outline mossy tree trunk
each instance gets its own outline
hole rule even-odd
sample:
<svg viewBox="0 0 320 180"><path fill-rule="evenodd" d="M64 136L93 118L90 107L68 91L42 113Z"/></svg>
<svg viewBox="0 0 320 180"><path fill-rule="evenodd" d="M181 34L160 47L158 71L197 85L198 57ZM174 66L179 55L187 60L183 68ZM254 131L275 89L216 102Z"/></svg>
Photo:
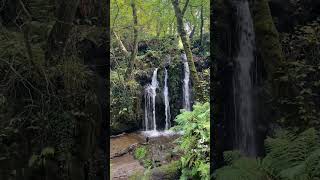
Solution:
<svg viewBox="0 0 320 180"><path fill-rule="evenodd" d="M279 68L283 67L283 59L282 48L279 40L279 36L276 28L273 21L270 10L267 0L261 0L253 3L253 13L254 27L256 35L257 50L261 57L261 61L266 69L267 73L267 81L271 83L273 94L276 99L278 95L280 90L275 80L275 79L280 76L276 74Z"/></svg>
<svg viewBox="0 0 320 180"><path fill-rule="evenodd" d="M138 50L138 30L137 28L138 24L138 20L136 8L135 0L131 0L130 4L132 9L133 17L133 28L134 36L133 47L131 55L129 62L129 66L126 73L126 78L132 78L132 72L134 68L137 54Z"/></svg>
<svg viewBox="0 0 320 180"><path fill-rule="evenodd" d="M287 109L286 107L282 107L279 101L284 97L288 96L289 88L291 92L294 92L294 86L292 86L290 80L283 82L280 81L280 77L284 76L288 73L288 69L284 65L284 58L278 32L276 28L273 20L268 2L268 0L262 0L253 2L251 8L253 12L253 19L256 38L257 56L258 58L257 62L259 67L263 67L262 75L261 79L262 83L261 91L258 96L259 102L258 106L259 122L259 128L257 129L258 133L257 137L261 138L262 142L266 135L268 130L269 124L273 122L277 122L281 118L283 113L292 111L292 109ZM261 149L263 146L263 142L260 145ZM263 70L265 73L264 75Z"/></svg>
<svg viewBox="0 0 320 180"><path fill-rule="evenodd" d="M187 35L186 31L184 28L183 18L184 14L186 11L188 4L189 1L187 0L183 10L180 9L178 0L171 0L175 13L176 18L177 22L177 26L178 32L182 42L184 50L185 51L189 66L191 74L192 81L194 85L194 87L193 85L196 94L196 98L197 100L201 100L202 99L199 76L198 75L194 62L190 44L189 39Z"/></svg>
<svg viewBox="0 0 320 180"><path fill-rule="evenodd" d="M63 55L67 40L72 29L75 16L76 12L79 2L79 0L67 0L69 1L62 0L58 0L57 2L56 19L57 19L49 35L47 43L46 56L47 65L53 64L57 64L57 62L53 62L62 57Z"/></svg>

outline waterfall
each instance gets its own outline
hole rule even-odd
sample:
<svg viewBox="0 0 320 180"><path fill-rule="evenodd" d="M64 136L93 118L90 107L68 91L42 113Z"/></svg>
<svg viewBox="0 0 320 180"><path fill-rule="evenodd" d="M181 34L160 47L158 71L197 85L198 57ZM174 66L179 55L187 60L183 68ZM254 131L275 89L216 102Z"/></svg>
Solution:
<svg viewBox="0 0 320 180"><path fill-rule="evenodd" d="M151 130L157 131L156 120L155 103L156 97L156 89L158 88L157 73L158 68L155 68L154 72L153 73L152 80L151 84L147 85L145 89L145 123L144 121L146 131Z"/></svg>
<svg viewBox="0 0 320 180"><path fill-rule="evenodd" d="M165 69L165 73L164 88L163 92L164 96L165 106L165 122L166 120L165 126L165 130L167 130L171 127L170 118L171 118L170 115L170 111L169 96L167 83L168 79L168 73L166 67Z"/></svg>
<svg viewBox="0 0 320 180"><path fill-rule="evenodd" d="M190 72L188 63L187 59L186 54L182 54L181 57L182 61L184 65L184 72L183 89L183 108L188 111L192 110L191 109L190 100L190 87L189 83L190 79Z"/></svg>
<svg viewBox="0 0 320 180"><path fill-rule="evenodd" d="M235 109L238 119L239 120L235 119L236 129L236 135L235 139L237 148L243 153L250 156L256 156L257 153L255 139L255 130L253 110L253 99L252 95L253 91L253 87L250 70L254 61L254 57L255 37L252 19L249 7L249 2L246 0L235 2L237 10L237 20L238 24L237 28L239 37L239 50L238 54L235 59L236 64L235 79L236 83L235 84L234 90L237 90L237 93L235 107L237 103L237 107Z"/></svg>

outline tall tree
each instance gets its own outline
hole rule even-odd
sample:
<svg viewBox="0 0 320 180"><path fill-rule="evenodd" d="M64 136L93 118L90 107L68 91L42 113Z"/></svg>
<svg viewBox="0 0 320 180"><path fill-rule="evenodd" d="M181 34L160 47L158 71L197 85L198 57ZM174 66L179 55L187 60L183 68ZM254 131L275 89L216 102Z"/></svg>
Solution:
<svg viewBox="0 0 320 180"><path fill-rule="evenodd" d="M201 99L201 95L200 82L196 68L194 62L190 44L189 39L185 30L184 27L183 17L186 11L188 6L189 0L186 0L186 2L183 9L181 10L179 6L179 0L171 0L174 10L176 17L177 22L177 26L178 32L182 42L184 50L186 54L187 60L190 68L191 76L195 89L196 97L199 99Z"/></svg>
<svg viewBox="0 0 320 180"><path fill-rule="evenodd" d="M135 0L131 0L130 4L132 9L133 21L133 30L134 34L133 47L129 63L129 66L126 73L126 78L131 78L132 72L135 65L135 62L138 50L138 30L137 28L138 24L138 20L136 8Z"/></svg>

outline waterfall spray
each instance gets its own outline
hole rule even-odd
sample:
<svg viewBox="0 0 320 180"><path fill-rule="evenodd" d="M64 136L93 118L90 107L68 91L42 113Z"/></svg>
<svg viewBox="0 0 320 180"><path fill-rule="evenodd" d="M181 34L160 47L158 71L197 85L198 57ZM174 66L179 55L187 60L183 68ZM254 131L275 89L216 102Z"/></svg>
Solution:
<svg viewBox="0 0 320 180"><path fill-rule="evenodd" d="M151 84L147 85L145 89L145 129L146 131L151 130L157 131L156 120L155 104L156 96L156 89L158 88L157 73L158 68L156 68L153 73L152 80Z"/></svg>
<svg viewBox="0 0 320 180"><path fill-rule="evenodd" d="M191 109L190 100L190 72L188 63L187 59L186 54L182 54L181 57L182 61L184 65L184 72L183 89L183 108L188 111L192 110Z"/></svg>
<svg viewBox="0 0 320 180"><path fill-rule="evenodd" d="M254 59L255 36L254 31L253 24L248 1L247 0L243 1L236 1L235 5L237 8L237 15L239 38L239 50L238 54L235 59L236 65L235 77L234 90L237 90L236 103L234 103L237 116L235 120L236 130L235 138L237 147L241 152L250 156L256 156L257 153L255 139L255 131L253 111L252 107L253 107L252 89L253 89L252 81L250 73Z"/></svg>
<svg viewBox="0 0 320 180"><path fill-rule="evenodd" d="M167 83L168 79L168 73L166 68L165 67L165 72L164 89L163 91L165 103L165 122L166 120L165 126L165 130L168 130L171 126L170 118L171 118L170 112L169 95Z"/></svg>

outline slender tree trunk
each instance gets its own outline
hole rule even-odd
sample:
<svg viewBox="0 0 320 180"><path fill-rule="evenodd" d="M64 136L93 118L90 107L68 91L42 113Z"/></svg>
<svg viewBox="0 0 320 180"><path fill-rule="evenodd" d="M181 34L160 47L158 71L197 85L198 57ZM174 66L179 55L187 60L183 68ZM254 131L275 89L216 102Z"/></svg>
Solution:
<svg viewBox="0 0 320 180"><path fill-rule="evenodd" d="M161 33L162 28L162 24L159 22L157 25L157 33L156 34L157 38L159 38Z"/></svg>
<svg viewBox="0 0 320 180"><path fill-rule="evenodd" d="M136 11L135 0L131 0L131 3L130 3L132 10L133 15L133 19L134 27L133 25L134 37L133 48L130 59L129 64L129 66L126 73L126 78L131 78L132 72L135 65L135 62L138 50L138 28L137 30L138 22L137 13Z"/></svg>
<svg viewBox="0 0 320 180"><path fill-rule="evenodd" d="M128 57L129 53L126 48L122 42L120 38L114 30L112 30L115 37L122 52L126 57L127 55Z"/></svg>
<svg viewBox="0 0 320 180"><path fill-rule="evenodd" d="M57 64L57 62L52 62L52 61L62 57L63 55L66 43L73 26L73 22L79 2L79 0L58 0L58 5L56 15L57 20L52 29L48 38L46 53L46 57L47 65L51 64L52 63Z"/></svg>
<svg viewBox="0 0 320 180"><path fill-rule="evenodd" d="M203 43L203 28L204 24L203 9L203 5L201 5L200 20L201 18L200 29L200 45L202 49Z"/></svg>
<svg viewBox="0 0 320 180"><path fill-rule="evenodd" d="M198 99L202 99L201 91L200 86L200 82L197 71L195 66L191 49L189 40L186 32L184 28L183 17L183 12L185 12L187 8L187 3L184 7L183 11L180 10L178 0L171 0L172 4L174 8L175 13L177 22L177 26L178 32L182 42L184 50L186 54L190 70L191 74L191 76L194 86L193 86L195 90L196 96Z"/></svg>
<svg viewBox="0 0 320 180"><path fill-rule="evenodd" d="M192 30L189 36L189 38L191 41L193 37L196 30L196 25L195 25Z"/></svg>

